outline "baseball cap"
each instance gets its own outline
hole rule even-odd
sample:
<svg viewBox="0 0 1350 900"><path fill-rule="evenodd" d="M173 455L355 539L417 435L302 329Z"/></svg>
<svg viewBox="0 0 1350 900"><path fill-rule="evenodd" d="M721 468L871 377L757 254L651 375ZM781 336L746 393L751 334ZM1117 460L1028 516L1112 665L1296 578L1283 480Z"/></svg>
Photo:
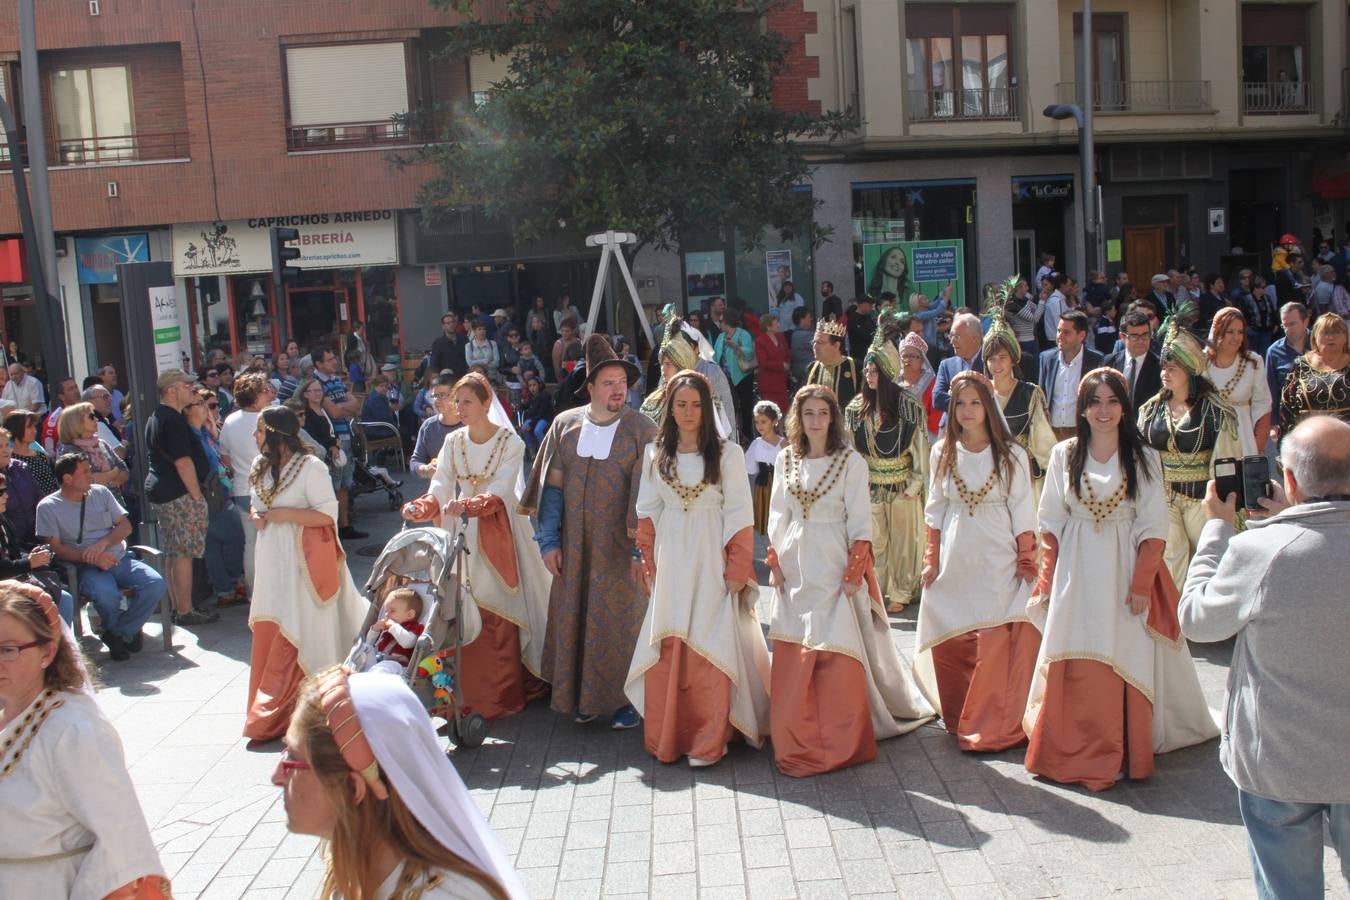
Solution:
<svg viewBox="0 0 1350 900"><path fill-rule="evenodd" d="M1161 282L1170 282L1169 276L1160 273L1153 275L1150 282L1155 284Z"/></svg>
<svg viewBox="0 0 1350 900"><path fill-rule="evenodd" d="M491 314L493 318L501 317L502 318L510 318L509 312L504 308L497 308Z"/></svg>
<svg viewBox="0 0 1350 900"><path fill-rule="evenodd" d="M392 363L387 363L381 366L381 372L397 371L399 367Z"/></svg>

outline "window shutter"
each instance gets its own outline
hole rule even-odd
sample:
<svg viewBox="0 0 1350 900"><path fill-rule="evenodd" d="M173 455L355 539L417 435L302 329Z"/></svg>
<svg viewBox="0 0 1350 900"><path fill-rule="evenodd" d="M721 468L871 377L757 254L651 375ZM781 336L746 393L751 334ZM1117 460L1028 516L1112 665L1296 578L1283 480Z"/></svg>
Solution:
<svg viewBox="0 0 1350 900"><path fill-rule="evenodd" d="M291 47L286 49L287 78L291 126L379 122L409 111L405 48L402 41L348 45Z"/></svg>
<svg viewBox="0 0 1350 900"><path fill-rule="evenodd" d="M1010 7L1003 5L971 4L957 6L960 22L960 31L962 35L1009 35Z"/></svg>
<svg viewBox="0 0 1350 900"><path fill-rule="evenodd" d="M1244 46L1309 46L1308 7L1296 5L1256 5L1243 3L1242 8L1242 38Z"/></svg>
<svg viewBox="0 0 1350 900"><path fill-rule="evenodd" d="M907 37L951 37L953 33L953 10L951 5L917 5L905 4L905 31Z"/></svg>

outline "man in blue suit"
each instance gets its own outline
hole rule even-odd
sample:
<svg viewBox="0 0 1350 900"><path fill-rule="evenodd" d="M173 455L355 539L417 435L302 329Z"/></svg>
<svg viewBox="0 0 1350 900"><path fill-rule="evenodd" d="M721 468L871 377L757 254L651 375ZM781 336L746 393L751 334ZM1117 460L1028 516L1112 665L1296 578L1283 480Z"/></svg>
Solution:
<svg viewBox="0 0 1350 900"><path fill-rule="evenodd" d="M963 311L954 318L950 331L950 339L954 355L941 361L936 372L933 394L933 403L935 408L944 412L939 428L945 427L946 415L950 401L950 388L952 379L959 373L969 370L983 372L983 365L980 353L982 330L980 320L973 314Z"/></svg>
<svg viewBox="0 0 1350 900"><path fill-rule="evenodd" d="M1086 314L1078 310L1069 310L1060 315L1056 331L1056 347L1043 352L1039 359L1039 381L1049 406L1050 424L1059 441L1075 435L1078 385L1085 374L1103 365L1103 355L1085 346L1089 326Z"/></svg>

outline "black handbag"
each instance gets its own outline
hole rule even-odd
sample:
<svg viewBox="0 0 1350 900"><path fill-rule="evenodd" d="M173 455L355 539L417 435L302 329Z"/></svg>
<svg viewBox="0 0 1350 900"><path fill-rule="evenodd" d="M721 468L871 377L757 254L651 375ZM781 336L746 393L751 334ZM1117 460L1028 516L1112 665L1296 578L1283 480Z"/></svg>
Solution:
<svg viewBox="0 0 1350 900"><path fill-rule="evenodd" d="M226 493L217 471L211 469L202 481L200 487L210 513L220 512L227 508L230 502L230 498Z"/></svg>

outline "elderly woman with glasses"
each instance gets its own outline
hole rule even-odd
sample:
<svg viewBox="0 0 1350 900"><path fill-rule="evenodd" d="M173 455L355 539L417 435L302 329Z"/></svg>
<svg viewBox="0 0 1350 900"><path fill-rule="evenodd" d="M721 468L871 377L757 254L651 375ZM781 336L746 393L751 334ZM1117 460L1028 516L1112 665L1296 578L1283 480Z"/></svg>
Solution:
<svg viewBox="0 0 1350 900"><path fill-rule="evenodd" d="M92 403L82 402L70 406L63 411L58 426L58 456L67 453L80 453L90 461L94 482L108 487L124 505L121 495L121 488L129 479L128 468L109 443L98 436L98 420Z"/></svg>
<svg viewBox="0 0 1350 900"><path fill-rule="evenodd" d="M4 857L3 892L6 897L113 898L117 900L150 900L172 895L129 775L119 735L96 703L82 653L49 596L37 588L14 581L0 582L0 756L0 810L0 844Z"/></svg>

